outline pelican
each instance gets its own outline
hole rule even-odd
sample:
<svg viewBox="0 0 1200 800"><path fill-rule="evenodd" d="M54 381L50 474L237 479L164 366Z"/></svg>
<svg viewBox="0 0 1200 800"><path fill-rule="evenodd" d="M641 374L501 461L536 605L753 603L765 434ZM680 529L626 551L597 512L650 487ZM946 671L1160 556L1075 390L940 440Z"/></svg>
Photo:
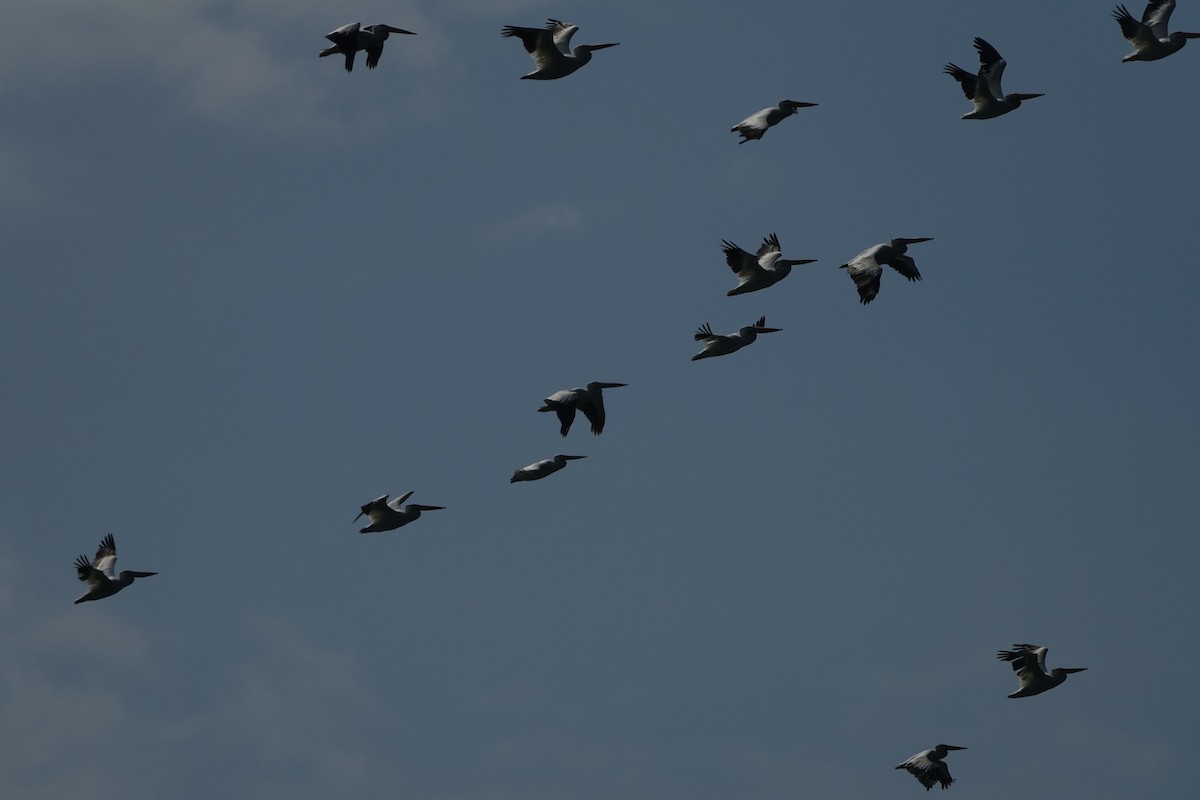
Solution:
<svg viewBox="0 0 1200 800"><path fill-rule="evenodd" d="M591 60L593 51L619 45L619 43L580 45L571 50L568 44L579 26L548 18L546 28L530 28L506 25L502 30L502 37L519 37L536 66L534 71L522 76L522 79L551 80L567 76L579 69Z"/></svg>
<svg viewBox="0 0 1200 800"><path fill-rule="evenodd" d="M602 389L626 387L626 383L610 383L593 381L582 387L559 391L546 398L542 407L537 410L543 412L555 411L559 419L561 436L566 436L575 417L576 410L582 411L591 424L591 432L597 436L603 432L605 421L605 412L602 393Z"/></svg>
<svg viewBox="0 0 1200 800"><path fill-rule="evenodd" d="M318 56L323 57L340 53L345 54L345 68L347 72L352 71L356 52L363 49L367 52L366 67L373 70L378 64L382 51L384 42L391 33L411 35L416 35L413 32L384 24L376 24L362 27L356 22L339 27L324 36L333 43L333 46L323 49Z"/></svg>
<svg viewBox="0 0 1200 800"><path fill-rule="evenodd" d="M738 143L761 139L765 133L767 129L777 124L787 117L795 114L798 108L815 106L818 104L784 99L780 101L777 106L763 109L753 114L729 129L743 137Z"/></svg>
<svg viewBox="0 0 1200 800"><path fill-rule="evenodd" d="M1123 57L1122 62L1159 60L1176 52L1184 47L1188 39L1200 38L1200 33L1193 33L1176 31L1168 34L1167 30L1170 17L1176 6L1175 0L1149 0L1140 23L1133 17L1124 5L1118 5L1113 12L1114 17L1120 25L1123 35L1134 47L1134 52Z"/></svg>
<svg viewBox="0 0 1200 800"><path fill-rule="evenodd" d="M997 653L997 659L1011 662L1020 684L1018 690L1007 696L1011 698L1021 698L1036 695L1058 686L1066 680L1068 674L1084 671L1088 668L1056 668L1047 672L1045 665L1045 658L1048 648L1043 646L1017 643L1013 645L1014 650L1002 650Z"/></svg>
<svg viewBox="0 0 1200 800"><path fill-rule="evenodd" d="M917 753L905 761L897 765L895 769L905 769L913 775L928 790L932 788L935 783L939 783L942 789L947 789L954 781L950 774L947 766L943 760L949 751L964 750L968 748L942 744L938 744L935 748Z"/></svg>
<svg viewBox="0 0 1200 800"><path fill-rule="evenodd" d="M727 292L727 297L768 288L788 276L793 266L814 263L814 259L789 260L780 258L781 248L776 233L766 237L755 255L750 254L731 242L723 239L723 248L727 263L739 279L739 286Z"/></svg>
<svg viewBox="0 0 1200 800"><path fill-rule="evenodd" d="M981 66L977 77L951 62L946 65L943 70L960 83L967 99L974 101L974 110L963 115L961 119L988 119L998 117L1019 107L1022 101L1044 96L1040 93L1030 94L1017 93L1006 95L1002 92L1001 81L1007 63L993 47L981 38L976 37L973 43L979 54Z"/></svg>
<svg viewBox="0 0 1200 800"><path fill-rule="evenodd" d="M389 502L386 494L375 499L361 506L360 514L355 518L355 522L366 514L372 523L358 531L363 534L387 531L399 528L418 519L423 511L444 510L446 507L417 504L403 504L414 492L410 491L394 499Z"/></svg>
<svg viewBox="0 0 1200 800"><path fill-rule="evenodd" d="M782 329L765 327L765 316L759 318L755 324L741 327L737 332L727 335L714 335L709 324L705 323L699 328L694 336L695 341L704 341L704 349L692 357L691 361L730 354L754 342L758 334L776 332Z"/></svg>
<svg viewBox="0 0 1200 800"><path fill-rule="evenodd" d="M552 458L539 461L516 470L511 478L510 483L539 480L565 467L568 460L576 460L585 458L587 456L558 454Z"/></svg>
<svg viewBox="0 0 1200 800"><path fill-rule="evenodd" d="M114 536L108 533L102 540L93 560L90 563L85 555L81 555L74 561L79 580L87 582L89 588L87 592L74 601L75 604L102 599L117 593L134 582L135 579L156 575L156 572L124 571L115 574L115 566L117 558Z"/></svg>
<svg viewBox="0 0 1200 800"><path fill-rule="evenodd" d="M911 281L921 280L921 276L912 258L905 255L908 245L929 241L934 237L919 237L917 238L894 238L888 243L881 243L862 252L849 262L838 267L847 270L857 287L861 303L865 305L871 302L878 294L883 265L890 266Z"/></svg>

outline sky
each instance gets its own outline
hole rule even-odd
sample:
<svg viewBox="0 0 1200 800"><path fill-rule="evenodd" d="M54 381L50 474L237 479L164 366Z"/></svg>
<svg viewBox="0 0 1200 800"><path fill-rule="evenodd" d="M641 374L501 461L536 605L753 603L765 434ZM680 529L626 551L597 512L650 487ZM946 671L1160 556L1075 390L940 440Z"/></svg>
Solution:
<svg viewBox="0 0 1200 800"><path fill-rule="evenodd" d="M10 38L0 53L0 233L5 244L0 326L6 470L0 489L0 773L12 797L486 800L669 800L920 797L925 790L893 765L939 741L969 748L950 756L954 797L992 800L1027 791L1095 799L1193 796L1198 539L1195 248L1199 43L1161 62L1121 64L1130 49L1105 2L542 2L534 0L165 2L47 0L7 10ZM575 43L621 42L563 81L519 81L533 65L502 25L538 26L549 16L579 24ZM976 67L973 37L983 36L1008 59L1005 90L1045 95L994 121L960 121L971 106L942 66ZM770 290L734 297L721 239L751 250L774 231L787 258L816 258ZM911 248L922 282L885 272L877 300L863 307L840 263L897 236L935 238ZM83 589L70 562L113 532L123 568L160 573L100 602L72 605ZM376 71L316 57L326 32L354 19L416 31L388 41ZM1046 695L1010 701L1017 681L995 653L1015 642L1047 644L1049 666L1089 667ZM601 437L535 412L546 395L595 380L629 384L606 392L608 423ZM446 506L399 531L363 537L352 518L370 498L414 490L412 502ZM730 356L691 363L700 323L728 333L763 316L781 330ZM816 103L745 145L728 128L783 98ZM509 484L513 469L559 453L588 455L541 482ZM1183 1L1171 27L1200 31L1200 3Z"/></svg>

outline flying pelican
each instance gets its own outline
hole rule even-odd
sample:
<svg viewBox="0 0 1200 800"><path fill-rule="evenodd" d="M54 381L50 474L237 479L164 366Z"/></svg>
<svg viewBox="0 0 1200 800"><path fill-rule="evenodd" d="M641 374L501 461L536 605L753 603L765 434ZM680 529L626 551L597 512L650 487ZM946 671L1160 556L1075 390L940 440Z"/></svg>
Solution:
<svg viewBox="0 0 1200 800"><path fill-rule="evenodd" d="M781 248L776 233L766 237L755 255L750 254L731 242L723 239L723 248L727 263L739 279L739 286L727 292L727 297L768 288L788 276L793 266L814 263L814 259L789 260L780 258Z"/></svg>
<svg viewBox="0 0 1200 800"><path fill-rule="evenodd" d="M93 560L89 562L85 555L80 555L75 562L79 580L87 582L89 588L87 592L74 601L75 604L106 598L117 593L134 582L135 579L156 575L156 572L124 571L115 574L115 566L117 558L114 536L108 533L102 540Z"/></svg>
<svg viewBox="0 0 1200 800"><path fill-rule="evenodd" d="M1022 101L1044 96L1040 93L1032 94L1017 93L1006 95L1002 92L1001 81L1007 63L993 47L981 38L976 37L973 43L979 54L981 66L977 77L953 63L946 64L944 71L960 83L967 99L974 101L974 110L963 115L961 119L991 119L1007 113L1019 107Z"/></svg>
<svg viewBox="0 0 1200 800"><path fill-rule="evenodd" d="M356 52L364 49L367 53L366 67L373 69L377 66L382 52L384 42L391 33L415 35L413 32L384 24L377 24L361 27L359 22L346 24L325 35L334 45L323 49L318 56L323 57L340 53L345 54L345 68L347 72L352 71Z"/></svg>
<svg viewBox="0 0 1200 800"><path fill-rule="evenodd" d="M360 533L372 533L392 530L403 526L418 519L423 511L442 510L446 507L417 504L402 505L414 492L410 491L394 499L389 502L386 494L363 505L359 514L354 521L366 514L372 523L361 529Z"/></svg>
<svg viewBox="0 0 1200 800"><path fill-rule="evenodd" d="M1017 643L1013 645L1013 650L1002 650L997 653L997 659L1011 662L1020 684L1018 690L1007 696L1011 698L1021 698L1036 695L1058 686L1066 680L1068 674L1084 671L1088 668L1056 668L1047 672L1045 665L1045 658L1048 648L1043 646Z"/></svg>
<svg viewBox="0 0 1200 800"><path fill-rule="evenodd" d="M596 435L602 434L605 422L605 412L602 393L602 389L625 387L626 383L610 383L593 381L582 387L559 391L546 398L542 407L537 410L543 412L555 411L559 419L561 436L566 436L575 417L576 410L582 411L591 424L591 432Z"/></svg>
<svg viewBox="0 0 1200 800"><path fill-rule="evenodd" d="M765 133L767 129L777 124L787 117L795 114L798 108L815 106L818 104L784 99L780 101L777 106L763 109L753 114L731 128L731 132L737 133L743 137L738 143L761 139Z"/></svg>
<svg viewBox="0 0 1200 800"><path fill-rule="evenodd" d="M911 281L921 280L921 276L912 258L905 255L908 245L932 240L932 236L917 238L894 238L888 243L881 243L865 250L849 262L838 267L847 270L857 287L861 303L865 305L871 302L878 294L883 265L891 266Z"/></svg>
<svg viewBox="0 0 1200 800"><path fill-rule="evenodd" d="M928 790L932 788L935 783L939 783L942 789L947 789L954 781L950 774L947 766L943 760L950 750L964 750L968 748L942 744L938 744L935 748L917 753L905 761L897 765L895 769L905 769L913 775Z"/></svg>
<svg viewBox="0 0 1200 800"><path fill-rule="evenodd" d="M1114 17L1118 22L1124 36L1134 47L1134 52L1123 57L1122 62L1157 60L1173 54L1184 47L1188 39L1200 38L1200 33L1193 33L1176 31L1168 34L1169 19L1176 6L1175 0L1149 0L1140 23L1133 17L1124 5L1118 5L1113 12Z"/></svg>
<svg viewBox="0 0 1200 800"><path fill-rule="evenodd" d="M704 349L692 357L691 361L730 354L754 342L758 334L776 332L782 329L765 327L765 315L754 324L741 327L737 332L727 335L714 335L709 324L705 323L699 328L694 336L695 341L704 341Z"/></svg>
<svg viewBox="0 0 1200 800"><path fill-rule="evenodd" d="M586 458L586 456L574 455L565 455L559 454L552 458L539 461L516 470L511 478L510 483L539 480L565 467L568 460L576 460Z"/></svg>
<svg viewBox="0 0 1200 800"><path fill-rule="evenodd" d="M580 45L571 50L568 44L579 26L548 18L546 28L530 28L506 25L502 30L502 37L519 37L536 66L534 71L522 76L522 79L551 80L567 76L579 69L591 60L593 51L619 45L612 43L589 45Z"/></svg>

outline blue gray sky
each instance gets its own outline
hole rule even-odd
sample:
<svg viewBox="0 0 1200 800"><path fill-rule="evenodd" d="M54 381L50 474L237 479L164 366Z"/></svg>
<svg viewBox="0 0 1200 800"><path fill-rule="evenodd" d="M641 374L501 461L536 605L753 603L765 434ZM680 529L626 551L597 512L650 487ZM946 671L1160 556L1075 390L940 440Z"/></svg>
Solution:
<svg viewBox="0 0 1200 800"><path fill-rule="evenodd" d="M698 800L924 796L895 763L941 741L970 748L951 757L955 796L1190 797L1194 791L1197 571L1195 305L1197 43L1163 62L1131 64L1108 2L484 2L163 2L22 2L5 15L12 35L0 52L0 225L5 245L0 334L6 428L0 512L0 751L6 790L23 800L173 798L487 800ZM621 42L561 82L519 81L531 62L501 25L539 26L549 16L580 24L576 42ZM942 65L976 66L972 37L984 36L1008 59L1005 89L1046 95L995 121L962 122L969 105ZM788 258L818 258L769 291L731 298L721 239L752 248L776 231ZM839 263L892 236L935 236L912 250L925 280L911 284L889 270L877 301L863 308ZM71 605L81 591L70 562L114 532L122 567L161 573L104 602ZM617 381L603 437L578 424L565 441L538 405L547 394L592 380ZM393 23L419 35L390 40L374 72L316 57L326 31L352 20ZM1016 680L994 651L1025 640L1050 646L1050 665L1091 668L1045 696L1009 701ZM395 533L361 537L351 520L367 499L414 489L413 502L448 506ZM782 330L729 357L690 363L700 322L728 332L763 315ZM819 103L740 147L729 126L784 97ZM509 485L513 469L560 452L590 456L541 482ZM1173 27L1200 31L1200 3L1184 0Z"/></svg>

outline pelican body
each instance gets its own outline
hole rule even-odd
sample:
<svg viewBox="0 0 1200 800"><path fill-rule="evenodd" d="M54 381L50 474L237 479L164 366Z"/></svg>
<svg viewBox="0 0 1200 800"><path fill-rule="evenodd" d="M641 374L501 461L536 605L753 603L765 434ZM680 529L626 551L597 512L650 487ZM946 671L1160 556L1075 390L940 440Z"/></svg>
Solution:
<svg viewBox="0 0 1200 800"><path fill-rule="evenodd" d="M895 769L905 769L916 778L928 791L936 784L940 784L942 789L947 789L954 782L944 761L949 751L964 750L968 748L942 744L938 744L935 748L917 753L905 761L897 765Z"/></svg>
<svg viewBox="0 0 1200 800"><path fill-rule="evenodd" d="M871 302L879 292L882 269L884 265L890 266L910 281L918 281L922 279L913 259L905 254L909 245L932 240L931 236L916 238L894 238L888 243L882 243L867 249L839 268L846 269L856 285L861 303L865 305Z"/></svg>
<svg viewBox="0 0 1200 800"><path fill-rule="evenodd" d="M319 57L324 57L340 53L345 55L345 68L347 72L352 71L356 52L364 49L367 53L366 67L371 70L377 66L382 53L383 45L391 33L411 35L416 35L413 32L384 24L376 24L362 27L359 22L345 24L324 36L334 44L320 51Z"/></svg>
<svg viewBox="0 0 1200 800"><path fill-rule="evenodd" d="M1058 686L1066 680L1068 675L1086 670L1088 668L1057 668L1047 671L1044 661L1049 648L1043 646L1017 643L1013 645L1013 650L1002 650L997 653L997 659L1010 662L1020 684L1018 690L1008 695L1009 698L1021 698L1036 695Z"/></svg>
<svg viewBox="0 0 1200 800"><path fill-rule="evenodd" d="M1039 93L1029 94L1016 93L1005 95L1001 87L1001 80L1007 63L994 47L981 38L977 37L973 41L982 63L977 76L950 62L944 68L944 72L959 82L965 95L974 105L973 110L963 115L961 119L988 119L998 117L1019 107L1023 101L1043 96Z"/></svg>
<svg viewBox="0 0 1200 800"><path fill-rule="evenodd" d="M516 470L511 478L510 483L539 480L565 467L568 460L576 460L586 458L586 456L558 454L552 458L539 461Z"/></svg>
<svg viewBox="0 0 1200 800"><path fill-rule="evenodd" d="M1135 19L1124 5L1118 5L1113 12L1124 36L1134 46L1134 52L1122 57L1122 62L1159 60L1173 54L1184 47L1188 39L1200 38L1200 33L1192 33L1179 31L1168 33L1169 19L1176 6L1176 0L1150 0L1146 7L1140 22Z"/></svg>
<svg viewBox="0 0 1200 800"><path fill-rule="evenodd" d="M366 514L372 522L358 532L365 534L393 530L404 526L418 519L424 511L442 510L446 507L417 504L403 504L414 492L410 491L394 499L389 502L386 494L363 505L359 514L354 521Z"/></svg>
<svg viewBox="0 0 1200 800"><path fill-rule="evenodd" d="M758 334L776 332L782 329L765 327L765 315L754 324L742 327L735 333L724 335L714 335L708 323L704 323L694 335L694 340L704 342L704 349L692 357L691 361L730 354L754 342Z"/></svg>
<svg viewBox="0 0 1200 800"><path fill-rule="evenodd" d="M738 143L761 139L767 130L784 119L796 113L797 109L804 107L813 107L818 104L784 99L776 106L763 109L751 115L731 128L731 132L737 133L742 137Z"/></svg>
<svg viewBox="0 0 1200 800"><path fill-rule="evenodd" d="M729 241L723 239L723 248L727 263L739 280L738 286L727 292L727 296L732 296L768 288L787 277L794 266L813 263L814 259L790 260L781 258L781 247L777 236L773 233L766 238L754 256Z"/></svg>
<svg viewBox="0 0 1200 800"><path fill-rule="evenodd" d="M560 422L560 435L566 436L574 420L576 411L581 411L591 424L591 432L597 436L603 432L606 417L602 393L605 388L619 388L628 385L623 383L594 382L590 382L585 386L556 392L544 400L544 405L537 410L541 412L555 412Z"/></svg>
<svg viewBox="0 0 1200 800"><path fill-rule="evenodd" d="M522 79L541 80L554 80L572 74L591 60L593 51L619 45L614 43L580 45L571 50L570 41L579 26L548 18L545 28L532 28L513 26L503 26L502 36L519 38L535 64L536 70L522 76Z"/></svg>
<svg viewBox="0 0 1200 800"><path fill-rule="evenodd" d="M79 580L88 583L88 591L74 601L75 604L102 599L117 593L134 582L136 578L155 576L157 572L126 571L115 573L115 567L117 556L114 536L108 533L102 540L93 560L89 562L85 555L80 555L75 562Z"/></svg>

